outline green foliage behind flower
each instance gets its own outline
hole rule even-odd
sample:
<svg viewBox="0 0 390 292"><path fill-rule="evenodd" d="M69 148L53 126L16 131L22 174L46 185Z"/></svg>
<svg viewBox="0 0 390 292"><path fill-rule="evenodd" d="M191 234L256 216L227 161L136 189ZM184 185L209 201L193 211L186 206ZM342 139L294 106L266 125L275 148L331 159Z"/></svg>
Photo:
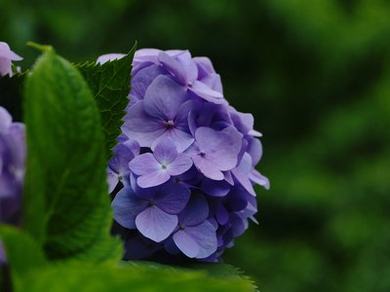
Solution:
<svg viewBox="0 0 390 292"><path fill-rule="evenodd" d="M252 226L251 231L236 243L236 247L227 253L226 261L242 268L256 279L262 291L389 291L389 262L385 257L388 253L389 240L390 170L390 43L390 3L384 0L305 0L212 1L206 0L182 1L136 1L114 0L86 1L24 1L2 0L0 14L0 39L5 39L25 57L24 65L32 63L32 53L24 48L25 41L32 40L54 44L62 54L73 60L95 57L103 53L127 50L131 41L137 38L140 47L179 48L190 48L194 55L208 55L224 78L225 94L234 106L241 110L254 113L258 127L263 130L266 154L260 169L272 180L271 192L259 191L260 214L258 227Z"/></svg>

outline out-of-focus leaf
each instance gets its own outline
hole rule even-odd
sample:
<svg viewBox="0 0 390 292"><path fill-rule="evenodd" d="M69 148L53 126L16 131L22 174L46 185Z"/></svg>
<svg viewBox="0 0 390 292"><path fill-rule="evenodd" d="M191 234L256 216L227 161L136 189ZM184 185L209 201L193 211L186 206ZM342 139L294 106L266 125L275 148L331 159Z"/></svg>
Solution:
<svg viewBox="0 0 390 292"><path fill-rule="evenodd" d="M54 292L77 291L83 292L132 291L184 291L188 292L197 291L219 291L223 292L234 291L238 291L242 292L254 290L250 283L246 280L235 277L230 278L226 277L222 278L209 276L206 272L199 271L183 270L170 267L165 267L161 265L150 265L140 264L130 265L124 264L118 267L106 265L94 265L69 263L65 265L59 264L48 268L42 269L30 274L18 283L19 291L49 291Z"/></svg>
<svg viewBox="0 0 390 292"><path fill-rule="evenodd" d="M3 245L8 263L13 273L20 275L30 271L37 267L45 266L46 262L43 252L36 242L26 233L13 227L5 225L0 225L0 241Z"/></svg>

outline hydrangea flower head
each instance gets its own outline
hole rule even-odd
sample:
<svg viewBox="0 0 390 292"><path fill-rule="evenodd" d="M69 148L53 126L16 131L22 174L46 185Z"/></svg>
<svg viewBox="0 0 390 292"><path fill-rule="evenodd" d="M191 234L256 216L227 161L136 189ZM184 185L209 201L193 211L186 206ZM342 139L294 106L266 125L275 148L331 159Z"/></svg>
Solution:
<svg viewBox="0 0 390 292"><path fill-rule="evenodd" d="M0 42L0 77L3 76L7 75L12 76L12 61L21 61L23 58L18 55L12 51L11 50L8 44L4 42Z"/></svg>
<svg viewBox="0 0 390 292"><path fill-rule="evenodd" d="M25 157L26 153L25 144L25 129L23 124L13 122L10 114L2 107L0 107L0 223L18 224L21 201L21 197L24 177L25 165ZM4 252L0 243L0 265L4 260Z"/></svg>
<svg viewBox="0 0 390 292"><path fill-rule="evenodd" d="M269 181L255 169L262 156L261 134L253 128L254 122L253 115L239 112L232 107L224 97L220 76L216 72L210 60L204 57L193 58L189 51L171 50L142 49L136 52L133 62L131 99L124 119L122 132L109 167L110 192L119 183L122 188L116 193L112 204L116 222L124 228L127 251L126 258L142 258L157 254L164 253L206 261L218 261L224 250L233 246L235 238L241 235L248 227L249 220L257 221L253 216L257 213L256 194L254 187L257 184L269 189Z"/></svg>

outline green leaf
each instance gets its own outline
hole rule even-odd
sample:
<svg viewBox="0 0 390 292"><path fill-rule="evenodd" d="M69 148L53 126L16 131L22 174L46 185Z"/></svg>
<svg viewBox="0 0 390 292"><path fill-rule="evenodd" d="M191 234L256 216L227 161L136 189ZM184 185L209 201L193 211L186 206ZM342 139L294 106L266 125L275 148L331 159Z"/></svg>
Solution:
<svg viewBox="0 0 390 292"><path fill-rule="evenodd" d="M129 101L128 97L130 90L130 77L131 65L136 47L135 43L129 53L123 58L106 63L102 65L96 63L96 61L85 63L77 66L80 71L89 85L96 100L99 110L101 114L106 141L106 152L108 160L111 156L111 149L116 145L116 139L120 134L120 128L122 124L122 119L124 115L125 109Z"/></svg>
<svg viewBox="0 0 390 292"><path fill-rule="evenodd" d="M20 275L25 273L37 267L45 266L46 260L42 251L38 244L26 233L13 227L5 225L0 225L0 240L3 244L7 259L13 273Z"/></svg>
<svg viewBox="0 0 390 292"><path fill-rule="evenodd" d="M106 181L106 165L104 151L104 141L99 113L91 91L82 76L72 64L55 54L54 50L49 48L38 60L26 81L24 103L24 107L27 136L28 153L24 200L24 226L37 240L43 244L48 257L52 259L81 258L98 261L110 258L117 259L121 258L121 246L118 240L110 237L109 232L112 219Z"/></svg>
<svg viewBox="0 0 390 292"><path fill-rule="evenodd" d="M208 274L215 277L224 278L228 277L235 278L239 278L246 281L252 285L254 290L257 290L258 288L255 282L248 276L239 268L229 264L211 263L207 263L203 264L199 263L200 264L195 264L191 266L193 268L207 271Z"/></svg>
<svg viewBox="0 0 390 292"><path fill-rule="evenodd" d="M215 263L195 263L185 264L179 267L177 266L169 266L157 263L152 262L140 261L130 261L125 264L137 267L143 267L168 270L171 269L181 271L199 271L209 275L209 276L214 278L229 279L239 279L243 281L252 286L253 290L257 290L256 284L250 277L246 276L242 270L234 266L229 264Z"/></svg>
<svg viewBox="0 0 390 292"><path fill-rule="evenodd" d="M124 265L117 267L105 265L94 265L69 263L65 265L56 265L49 268L38 270L24 278L19 284L19 291L50 291L54 292L77 291L83 292L88 291L100 292L113 291L117 292L124 291L184 291L188 292L197 291L244 291L252 291L254 290L250 283L242 279L234 277L233 278L227 277L224 278L212 277L201 271L182 270L169 267L141 265Z"/></svg>
<svg viewBox="0 0 390 292"><path fill-rule="evenodd" d="M245 276L243 271L238 268L234 266L229 264L211 263L196 263L198 264L193 264L189 266L193 269L198 269L207 271L210 275L217 277L244 277L249 278Z"/></svg>

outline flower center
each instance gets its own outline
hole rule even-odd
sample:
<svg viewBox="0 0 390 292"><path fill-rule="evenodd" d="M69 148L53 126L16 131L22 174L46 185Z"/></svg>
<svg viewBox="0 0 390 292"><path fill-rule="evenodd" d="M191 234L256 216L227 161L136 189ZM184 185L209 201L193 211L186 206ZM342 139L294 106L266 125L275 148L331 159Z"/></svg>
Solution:
<svg viewBox="0 0 390 292"><path fill-rule="evenodd" d="M206 153L204 152L200 152L199 154L203 159L206 155Z"/></svg>
<svg viewBox="0 0 390 292"><path fill-rule="evenodd" d="M169 120L165 122L165 125L167 129L169 129L174 128L175 124L173 120Z"/></svg>

